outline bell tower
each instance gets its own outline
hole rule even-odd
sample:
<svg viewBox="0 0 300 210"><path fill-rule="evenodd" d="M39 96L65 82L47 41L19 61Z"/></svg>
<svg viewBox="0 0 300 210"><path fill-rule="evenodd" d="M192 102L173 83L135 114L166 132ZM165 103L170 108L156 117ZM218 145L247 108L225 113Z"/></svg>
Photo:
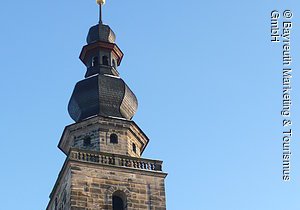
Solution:
<svg viewBox="0 0 300 210"><path fill-rule="evenodd" d="M143 153L149 141L148 137L144 133L132 119L138 107L137 97L120 77L118 69L123 57L123 53L115 42L116 36L110 27L102 23L102 7L105 2L104 0L96 0L100 8L99 23L91 27L88 33L87 42L80 54L80 58L86 67L85 78L76 84L68 105L68 112L75 123L65 127L58 145L59 149L65 154L66 158L50 196L50 200L46 210L166 210L164 179L168 175L162 171L162 161L142 158Z"/></svg>

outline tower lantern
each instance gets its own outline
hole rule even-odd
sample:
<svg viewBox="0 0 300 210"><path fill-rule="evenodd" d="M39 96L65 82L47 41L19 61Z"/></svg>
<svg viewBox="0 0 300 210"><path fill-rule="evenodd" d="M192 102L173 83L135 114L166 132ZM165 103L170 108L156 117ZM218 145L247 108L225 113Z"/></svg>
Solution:
<svg viewBox="0 0 300 210"><path fill-rule="evenodd" d="M116 36L109 26L102 23L101 8L106 0L96 0L100 7L100 19L99 24L93 26L88 30L87 43L81 50L80 59L86 67L85 78L78 82L75 86L68 105L68 112L75 123L66 126L58 145L59 149L67 156L50 196L50 200L46 210L133 210L166 209L164 180L167 174L162 171L162 161L158 160L146 159L141 157L149 141L148 137L144 133L132 119L138 107L137 97L121 77L117 69L123 58L123 53L115 42Z"/></svg>

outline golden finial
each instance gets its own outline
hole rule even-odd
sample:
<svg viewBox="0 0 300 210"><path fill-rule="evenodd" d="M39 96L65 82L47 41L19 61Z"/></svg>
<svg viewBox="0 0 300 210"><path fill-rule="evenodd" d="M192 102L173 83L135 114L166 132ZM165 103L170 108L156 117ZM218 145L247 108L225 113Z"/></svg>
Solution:
<svg viewBox="0 0 300 210"><path fill-rule="evenodd" d="M105 0L96 0L97 4L102 5L104 5L105 4Z"/></svg>
<svg viewBox="0 0 300 210"><path fill-rule="evenodd" d="M104 5L106 1L107 0L96 0L96 2L99 6L99 23L103 24L102 23L102 5Z"/></svg>

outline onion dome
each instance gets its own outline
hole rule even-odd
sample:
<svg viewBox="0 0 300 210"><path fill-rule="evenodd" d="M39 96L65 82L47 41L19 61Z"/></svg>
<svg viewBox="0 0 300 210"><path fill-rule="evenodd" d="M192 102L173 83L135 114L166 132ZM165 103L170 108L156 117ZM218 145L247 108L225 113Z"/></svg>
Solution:
<svg viewBox="0 0 300 210"><path fill-rule="evenodd" d="M112 43L116 43L115 42L116 37L114 33L108 25L101 24L97 24L97 25L91 27L88 34L87 39L87 43L90 44L94 42L100 41Z"/></svg>
<svg viewBox="0 0 300 210"><path fill-rule="evenodd" d="M120 64L124 54L122 52L115 43L115 35L108 25L99 24L91 27L87 37L87 44L83 48L80 55L80 58L87 68L87 71L84 79L78 82L75 87L68 106L68 111L72 119L77 122L96 115L121 118L131 120L136 112L138 104L136 96L119 76L117 69Z"/></svg>

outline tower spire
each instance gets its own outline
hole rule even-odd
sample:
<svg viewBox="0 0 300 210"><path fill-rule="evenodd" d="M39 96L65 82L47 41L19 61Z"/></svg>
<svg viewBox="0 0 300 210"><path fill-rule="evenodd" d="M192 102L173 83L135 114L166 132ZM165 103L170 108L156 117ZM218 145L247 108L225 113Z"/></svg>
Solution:
<svg viewBox="0 0 300 210"><path fill-rule="evenodd" d="M96 2L99 6L99 24L102 24L102 7L105 3L107 1L103 0L96 0Z"/></svg>
<svg viewBox="0 0 300 210"><path fill-rule="evenodd" d="M164 179L168 175L162 171L162 161L142 158L143 151L147 147L149 139L132 119L137 110L138 104L137 98L119 74L118 69L124 54L115 42L116 36L109 26L102 23L101 10L106 0L96 0L100 8L99 24L90 27L87 38L87 45L83 46L80 57L87 70L83 79L76 83L68 105L68 112L75 123L67 126L63 133L58 146L67 156L55 185L50 195L50 200L46 210L62 209L75 210L99 209L120 210L144 210L153 209L166 210Z"/></svg>

